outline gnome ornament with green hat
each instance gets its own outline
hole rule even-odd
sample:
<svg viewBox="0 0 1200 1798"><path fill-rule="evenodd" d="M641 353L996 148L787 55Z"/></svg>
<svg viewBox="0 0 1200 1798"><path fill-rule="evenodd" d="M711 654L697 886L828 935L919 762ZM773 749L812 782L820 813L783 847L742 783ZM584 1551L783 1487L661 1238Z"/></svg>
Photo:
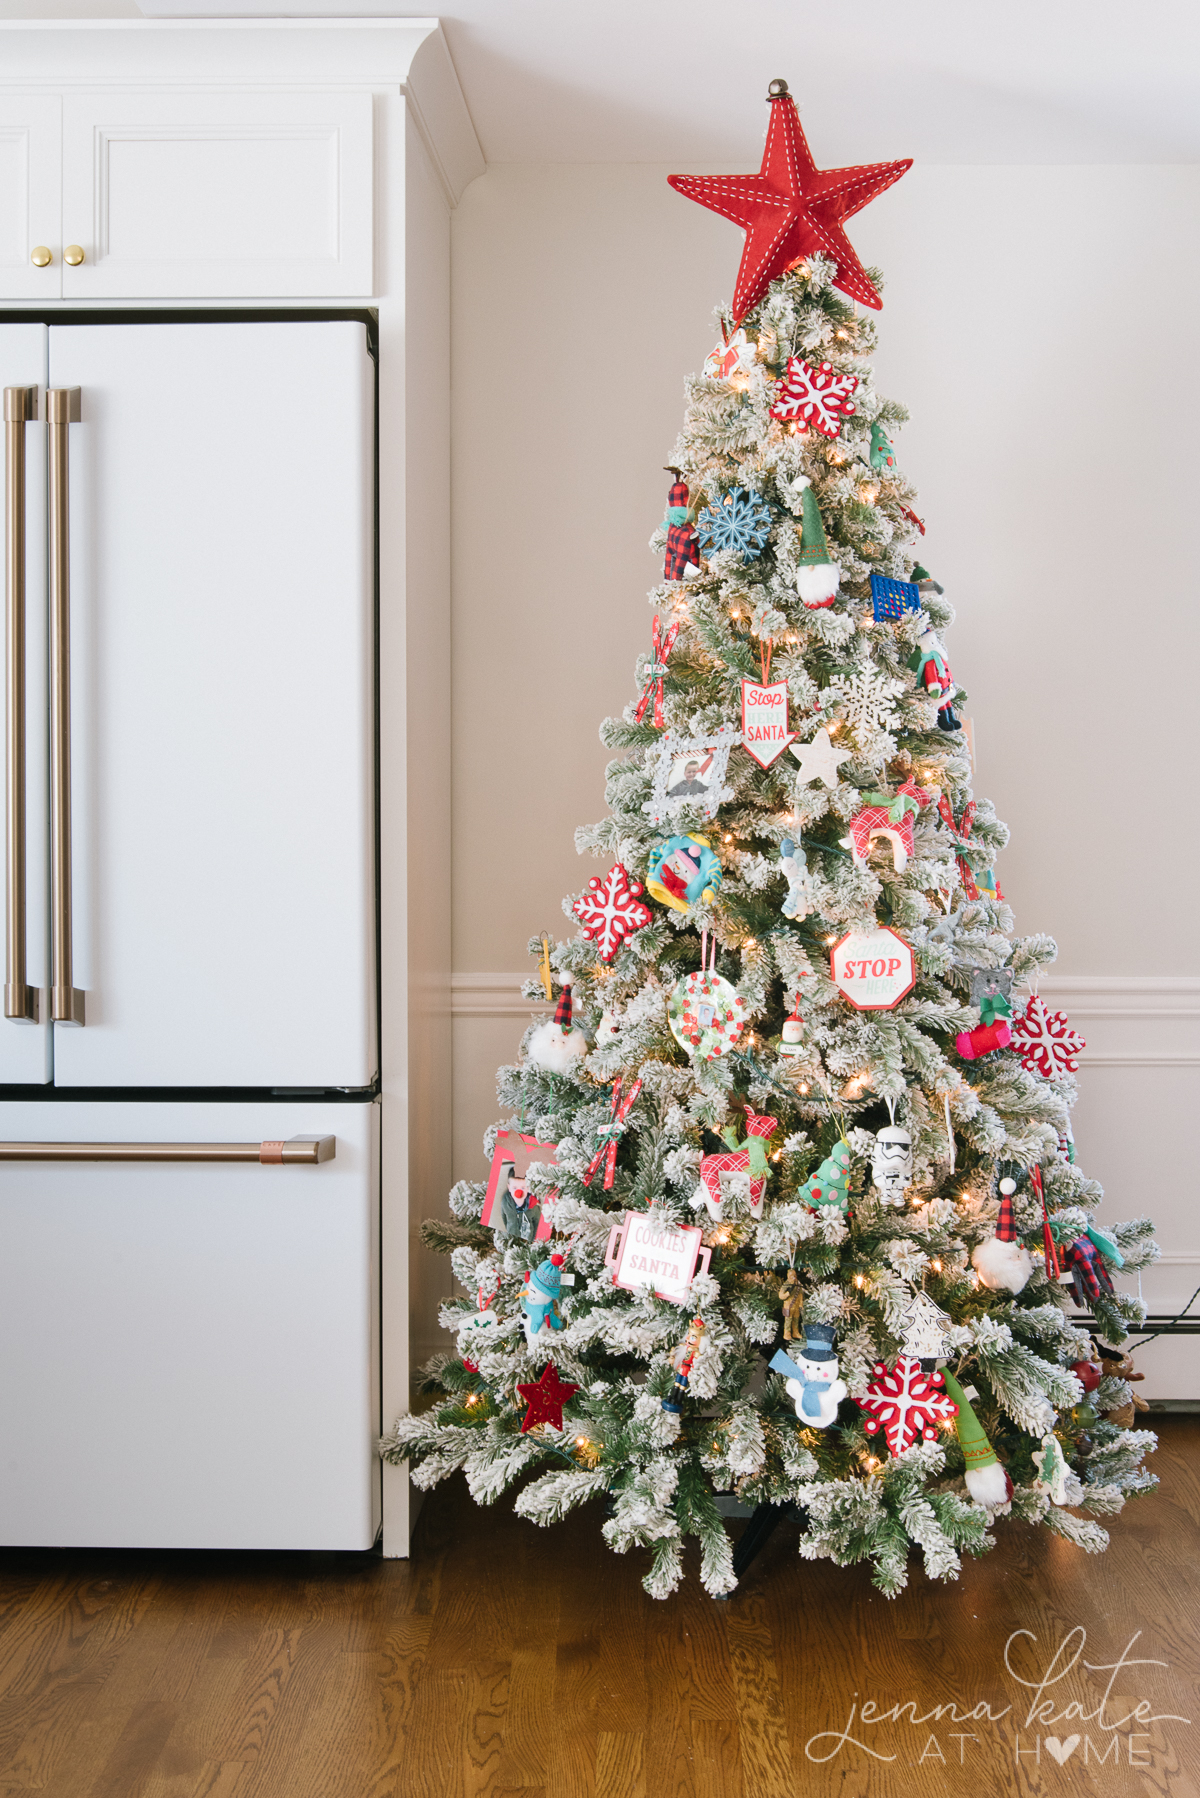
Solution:
<svg viewBox="0 0 1200 1798"><path fill-rule="evenodd" d="M838 591L840 570L831 560L823 523L809 477L801 475L792 484L793 489L800 489L801 522L796 528L802 542L796 577L797 592L806 608L816 610L830 606Z"/></svg>
<svg viewBox="0 0 1200 1798"><path fill-rule="evenodd" d="M958 1408L955 1426L966 1464L965 1477L968 1490L974 1501L992 1511L1000 1510L1008 1505L1013 1495L1013 1483L998 1459L962 1387L948 1368L943 1374L946 1392Z"/></svg>

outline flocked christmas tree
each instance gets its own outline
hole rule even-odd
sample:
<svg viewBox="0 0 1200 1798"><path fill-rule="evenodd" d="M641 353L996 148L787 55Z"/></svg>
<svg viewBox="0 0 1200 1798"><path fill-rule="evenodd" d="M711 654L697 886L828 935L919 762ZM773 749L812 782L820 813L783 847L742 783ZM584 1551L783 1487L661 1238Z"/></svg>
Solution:
<svg viewBox="0 0 1200 1798"><path fill-rule="evenodd" d="M1069 1119L1080 1039L1035 996L1038 973L1056 954L1048 936L1018 937L992 868L1008 834L988 800L972 798L970 754L942 638L954 612L913 554L921 526L893 441L907 414L872 384L876 287L847 242L841 223L909 165L818 172L784 83L774 82L762 173L718 180L674 176L672 185L745 226L746 246L721 344L688 387L684 428L674 452L651 656L638 665L639 696L601 731L611 749L605 821L577 833L578 846L612 862L565 910L583 927L566 943L530 942L543 967L526 992L557 1001L497 1083L506 1121L489 1134L490 1178L451 1193L452 1219L425 1225L466 1291L442 1310L457 1345L427 1370L432 1407L398 1419L382 1450L426 1487L462 1468L479 1503L518 1483L517 1511L542 1525L593 1499L610 1545L648 1550L647 1590L664 1596L680 1581L686 1538L699 1538L701 1579L713 1594L733 1587L731 1542L713 1495L800 1508L802 1555L873 1563L877 1585L896 1593L914 1544L932 1575L951 1578L1005 1516L1044 1526L1091 1552L1108 1540L1096 1521L1154 1483L1141 1464L1154 1436L1126 1428L1132 1397L1118 1350L1100 1369L1096 1344L1119 1344L1143 1307L1113 1288L1112 1269L1137 1270L1158 1254L1149 1221L1099 1225L1100 1188L1075 1165Z"/></svg>

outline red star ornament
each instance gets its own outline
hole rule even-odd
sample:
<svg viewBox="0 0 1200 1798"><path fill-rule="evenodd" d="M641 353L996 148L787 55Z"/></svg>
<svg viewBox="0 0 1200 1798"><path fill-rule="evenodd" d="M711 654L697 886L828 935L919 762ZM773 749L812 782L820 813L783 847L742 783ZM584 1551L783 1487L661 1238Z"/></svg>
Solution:
<svg viewBox="0 0 1200 1798"><path fill-rule="evenodd" d="M846 236L841 225L910 169L913 159L826 171L817 170L785 81L771 82L771 113L762 165L758 175L699 177L673 174L667 178L672 188L743 227L746 238L733 299L733 317L738 324L760 300L773 280L807 256L819 251L838 264L835 285L853 299L876 310L882 303Z"/></svg>
<svg viewBox="0 0 1200 1798"><path fill-rule="evenodd" d="M537 1382L524 1384L518 1383L517 1390L529 1406L521 1427L521 1433L526 1433L542 1424L548 1424L560 1431L563 1427L563 1407L579 1389L577 1385L560 1380L554 1364L550 1361Z"/></svg>

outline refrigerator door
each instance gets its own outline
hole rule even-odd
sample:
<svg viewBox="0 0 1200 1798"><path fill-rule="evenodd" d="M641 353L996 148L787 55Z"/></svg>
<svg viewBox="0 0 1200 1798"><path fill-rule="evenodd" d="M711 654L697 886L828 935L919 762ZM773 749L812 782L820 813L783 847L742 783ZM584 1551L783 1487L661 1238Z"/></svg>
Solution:
<svg viewBox="0 0 1200 1798"><path fill-rule="evenodd" d="M379 1522L378 1265L378 1105L355 1103L324 1105L30 1102L0 1103L0 1131L5 1141L252 1141L304 1134L336 1137L335 1158L317 1166L5 1163L0 1191L0 1544L49 1545L361 1550L372 1546Z"/></svg>
<svg viewBox="0 0 1200 1798"><path fill-rule="evenodd" d="M375 1075L373 716L373 368L361 322L298 322L51 325L49 385L80 390L80 422L70 425L70 639L73 985L84 992L86 1023L55 1025L56 1086L356 1088Z"/></svg>
<svg viewBox="0 0 1200 1798"><path fill-rule="evenodd" d="M6 624L5 678L0 683L0 711L3 715L5 811L10 831L18 820L22 798L24 806L24 870L14 863L12 845L5 836L6 986L21 979L38 993L38 1021L3 1015L13 1008L7 995L0 1016L0 1084L44 1084L51 1079L52 1034L49 1022L46 956L48 819L47 813L46 554L45 487L46 459L44 413L47 349L47 326L34 323L0 323L0 388L36 390L36 421L6 423L4 455L5 508ZM9 680L19 677L22 654L25 721L23 770L9 743ZM24 462L24 544L11 508ZM24 642L13 642L11 607L19 604L22 579ZM13 964L22 960L19 942L11 943L14 921L19 926L24 912L24 970ZM5 414L23 408L9 399Z"/></svg>

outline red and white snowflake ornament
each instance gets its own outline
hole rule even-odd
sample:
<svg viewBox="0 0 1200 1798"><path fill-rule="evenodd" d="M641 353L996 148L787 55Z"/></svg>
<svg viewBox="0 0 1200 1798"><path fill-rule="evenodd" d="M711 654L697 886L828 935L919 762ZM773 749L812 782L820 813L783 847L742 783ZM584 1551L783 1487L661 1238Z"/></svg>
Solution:
<svg viewBox="0 0 1200 1798"><path fill-rule="evenodd" d="M1085 1039L1070 1027L1065 1012L1050 1013L1038 995L1034 994L1030 999L1023 1015L1014 1021L1012 1027L1013 1041L1025 1069L1049 1079L1077 1071L1077 1057L1086 1047Z"/></svg>
<svg viewBox="0 0 1200 1798"><path fill-rule="evenodd" d="M811 425L829 438L838 436L844 418L854 415L856 409L850 398L859 384L855 377L835 373L827 361L817 370L800 358L790 356L785 373L778 383L775 400L771 408L771 416L785 422L799 422L804 431Z"/></svg>
<svg viewBox="0 0 1200 1798"><path fill-rule="evenodd" d="M894 1455L902 1453L920 1437L930 1441L938 1438L937 1424L957 1417L958 1406L946 1395L943 1375L939 1371L924 1372L917 1358L902 1355L890 1370L882 1361L874 1366L874 1378L860 1404L870 1416L866 1426L869 1433L883 1428L890 1452Z"/></svg>
<svg viewBox="0 0 1200 1798"><path fill-rule="evenodd" d="M639 882L631 881L624 866L617 862L604 877L592 877L584 893L574 902L572 909L582 925L584 936L595 943L601 960L610 964L622 947L626 938L649 924L653 914L640 900L643 889Z"/></svg>

